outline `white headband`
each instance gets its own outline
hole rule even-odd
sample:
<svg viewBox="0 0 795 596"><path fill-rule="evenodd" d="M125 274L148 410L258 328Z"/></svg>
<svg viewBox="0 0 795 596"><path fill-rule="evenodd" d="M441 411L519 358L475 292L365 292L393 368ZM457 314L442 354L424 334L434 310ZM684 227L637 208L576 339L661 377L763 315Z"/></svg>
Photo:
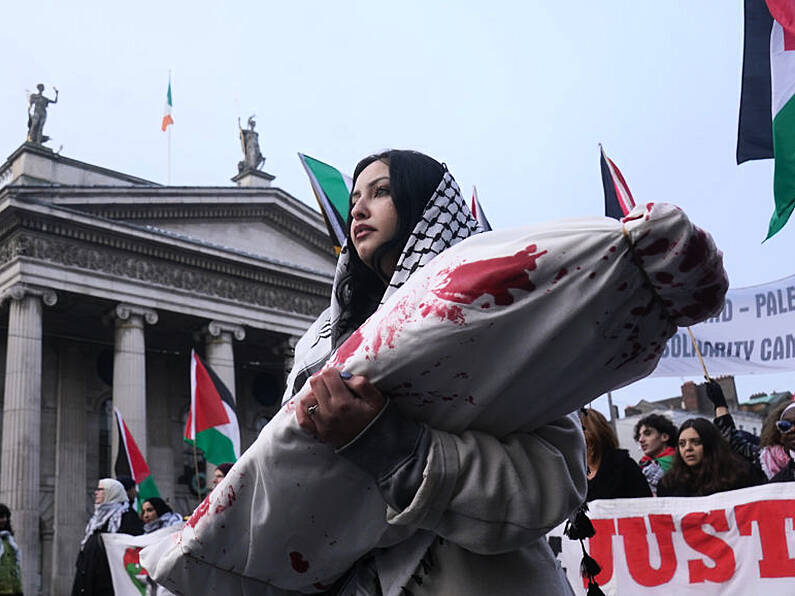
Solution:
<svg viewBox="0 0 795 596"><path fill-rule="evenodd" d="M782 412L780 416L779 420L783 419L784 414L788 411L792 409L795 409L795 401L794 401L788 405Z"/></svg>

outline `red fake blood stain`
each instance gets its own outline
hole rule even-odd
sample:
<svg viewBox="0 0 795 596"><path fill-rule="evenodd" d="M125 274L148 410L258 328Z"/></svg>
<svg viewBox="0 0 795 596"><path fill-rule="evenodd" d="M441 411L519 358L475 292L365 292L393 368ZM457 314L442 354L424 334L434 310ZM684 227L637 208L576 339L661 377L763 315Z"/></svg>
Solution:
<svg viewBox="0 0 795 596"><path fill-rule="evenodd" d="M688 272L704 261L706 257L708 249L706 235L703 230L696 228L696 232L689 240L684 249L684 255L679 267L679 272Z"/></svg>
<svg viewBox="0 0 795 596"><path fill-rule="evenodd" d="M215 508L213 513L218 514L230 507L235 502L236 498L236 494L234 486L230 485L226 487L226 505L219 503Z"/></svg>
<svg viewBox="0 0 795 596"><path fill-rule="evenodd" d="M552 283L554 284L560 281L563 277L567 275L568 271L566 268L561 268L556 275Z"/></svg>
<svg viewBox="0 0 795 596"><path fill-rule="evenodd" d="M208 512L210 504L208 495L196 509L185 524L194 528L200 519Z"/></svg>
<svg viewBox="0 0 795 596"><path fill-rule="evenodd" d="M674 277L671 273L667 272L659 272L655 274L655 279L659 282L663 284L672 284Z"/></svg>
<svg viewBox="0 0 795 596"><path fill-rule="evenodd" d="M358 328L337 350L335 354L334 359L331 364L331 366L336 366L344 364L359 347L363 341L363 337L360 330Z"/></svg>
<svg viewBox="0 0 795 596"><path fill-rule="evenodd" d="M448 306L444 304L440 304L422 303L419 308L420 315L424 318L426 318L431 315L435 316L443 320L447 320L461 327L466 321L462 309L457 306Z"/></svg>
<svg viewBox="0 0 795 596"><path fill-rule="evenodd" d="M444 279L440 285L432 290L435 295L445 300L463 304L470 304L485 294L493 296L496 305L505 306L511 304L515 301L509 290L523 290L529 292L535 290L535 286L531 281L527 272L537 269L537 259L549 251L537 252L537 246L533 244L514 255L466 263L447 271Z"/></svg>
<svg viewBox="0 0 795 596"><path fill-rule="evenodd" d="M304 573L308 571L310 565L308 561L304 560L303 555L299 552L293 551L289 553L291 565L296 572L300 573Z"/></svg>
<svg viewBox="0 0 795 596"><path fill-rule="evenodd" d="M663 253L669 249L670 241L666 238L660 238L645 248L637 248L634 253L639 257L654 256Z"/></svg>
<svg viewBox="0 0 795 596"><path fill-rule="evenodd" d="M384 344L391 349L395 347L395 340L406 322L411 319L412 311L409 305L409 299L404 299L397 303L387 317L379 323L373 343L372 348L373 358L377 358L381 348ZM369 350L369 346L365 346L365 351Z"/></svg>

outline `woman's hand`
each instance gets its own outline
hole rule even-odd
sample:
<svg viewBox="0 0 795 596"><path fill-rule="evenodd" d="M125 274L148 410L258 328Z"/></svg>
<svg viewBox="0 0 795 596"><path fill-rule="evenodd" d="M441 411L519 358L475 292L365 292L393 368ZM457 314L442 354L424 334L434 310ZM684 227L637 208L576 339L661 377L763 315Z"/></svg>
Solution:
<svg viewBox="0 0 795 596"><path fill-rule="evenodd" d="M332 368L328 368L310 378L310 392L302 398L296 411L297 420L302 429L312 433L321 440L339 448L352 440L372 421L385 405L386 400L382 393L372 385L366 377L355 375Z"/></svg>

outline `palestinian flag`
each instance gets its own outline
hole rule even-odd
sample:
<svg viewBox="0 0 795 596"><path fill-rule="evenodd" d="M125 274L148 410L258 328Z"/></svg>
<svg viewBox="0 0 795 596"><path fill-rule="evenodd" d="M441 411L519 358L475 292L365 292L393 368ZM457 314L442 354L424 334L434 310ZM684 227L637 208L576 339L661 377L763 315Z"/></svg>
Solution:
<svg viewBox="0 0 795 596"><path fill-rule="evenodd" d="M297 153L309 177L312 188L320 207L326 223L330 237L338 255L346 240L347 222L349 211L349 199L352 188L352 179L335 168L325 163L303 154Z"/></svg>
<svg viewBox="0 0 795 596"><path fill-rule="evenodd" d="M114 469L116 476L127 476L133 478L137 485L139 510L141 504L150 497L160 497L158 489L146 462L126 424L119 410L114 408L117 424L119 439L118 451Z"/></svg>
<svg viewBox="0 0 795 596"><path fill-rule="evenodd" d="M737 153L738 164L747 160L774 157L774 195L775 209L770 222L766 239L776 234L787 222L795 208L795 98L795 4L790 0L745 0L745 30L742 84Z"/></svg>
<svg viewBox="0 0 795 596"><path fill-rule="evenodd" d="M192 350L190 371L191 387L191 406L184 433L184 440L202 450L206 461L216 465L235 462L240 457L240 436L234 400L230 392L213 370L203 362L204 361Z"/></svg>
<svg viewBox="0 0 795 596"><path fill-rule="evenodd" d="M473 193L471 203L471 212L480 225L483 231L491 231L492 228L486 216L478 199L476 187L473 185Z"/></svg>
<svg viewBox="0 0 795 596"><path fill-rule="evenodd" d="M162 117L161 130L165 132L169 125L173 125L174 122L171 114L173 106L171 85L170 76L169 74L169 80L163 118Z"/></svg>
<svg viewBox="0 0 795 596"><path fill-rule="evenodd" d="M613 161L608 159L600 143L600 162L605 204L605 216L620 220L630 212L635 205L635 202L623 176L618 168Z"/></svg>

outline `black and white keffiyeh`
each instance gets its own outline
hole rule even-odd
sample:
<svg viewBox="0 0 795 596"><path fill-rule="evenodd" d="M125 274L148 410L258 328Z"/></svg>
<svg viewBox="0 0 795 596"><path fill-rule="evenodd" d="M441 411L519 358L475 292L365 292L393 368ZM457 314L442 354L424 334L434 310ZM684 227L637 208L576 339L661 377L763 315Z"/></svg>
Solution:
<svg viewBox="0 0 795 596"><path fill-rule="evenodd" d="M102 528L107 522L106 532L111 533L116 533L121 525L122 516L129 508L129 502L126 501L122 503L117 502L105 503L96 506L94 514L87 523L84 536L81 542L81 550L94 532Z"/></svg>
<svg viewBox="0 0 795 596"><path fill-rule="evenodd" d="M144 533L148 534L162 528L183 524L183 520L182 516L174 512L167 512L152 521L144 524Z"/></svg>
<svg viewBox="0 0 795 596"><path fill-rule="evenodd" d="M445 250L482 230L467 205L454 178L445 167L442 179L428 203L422 216L412 231L399 258L394 272L380 303L381 305L416 272ZM346 327L345 322L350 319L337 298L337 289L343 287L351 276L349 246L342 248L336 269L329 308L323 312L297 344L295 350L295 364L288 378L282 403L288 401L301 388L308 378L324 365L333 351L354 329Z"/></svg>

